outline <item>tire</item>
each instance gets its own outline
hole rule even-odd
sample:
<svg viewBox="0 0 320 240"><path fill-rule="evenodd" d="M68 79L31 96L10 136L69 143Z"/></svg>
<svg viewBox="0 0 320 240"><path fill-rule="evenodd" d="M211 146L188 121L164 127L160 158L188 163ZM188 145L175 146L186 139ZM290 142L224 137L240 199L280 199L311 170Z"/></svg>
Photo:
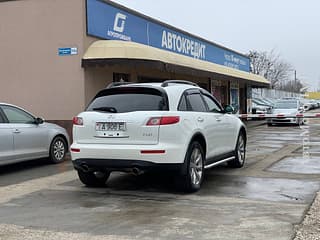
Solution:
<svg viewBox="0 0 320 240"><path fill-rule="evenodd" d="M235 158L232 160L228 162L228 166L232 167L233 168L239 168L243 167L243 166L245 162L246 152L246 141L243 132L240 132L238 137L236 146L235 151Z"/></svg>
<svg viewBox="0 0 320 240"><path fill-rule="evenodd" d="M300 120L299 126L302 125L304 125L304 119L302 117Z"/></svg>
<svg viewBox="0 0 320 240"><path fill-rule="evenodd" d="M55 164L63 162L65 159L66 154L67 150L67 144L64 138L63 138L59 136L54 138L50 146L50 161Z"/></svg>
<svg viewBox="0 0 320 240"><path fill-rule="evenodd" d="M189 193L198 191L200 189L204 176L204 154L202 146L196 141L194 141L189 146L186 154L185 161L187 165L187 174L185 175L180 175L176 180L176 185L177 183L179 189L185 192L189 192Z"/></svg>
<svg viewBox="0 0 320 240"><path fill-rule="evenodd" d="M84 172L80 170L78 170L78 175L81 182L88 187L102 187L106 186L106 182L110 175L110 172L104 172L102 176L97 177L93 172Z"/></svg>

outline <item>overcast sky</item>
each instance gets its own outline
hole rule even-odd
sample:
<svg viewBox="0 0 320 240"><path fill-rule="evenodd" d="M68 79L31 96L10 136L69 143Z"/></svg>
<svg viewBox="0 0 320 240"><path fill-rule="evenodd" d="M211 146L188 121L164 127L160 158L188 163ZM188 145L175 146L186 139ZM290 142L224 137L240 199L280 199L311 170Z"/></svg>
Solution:
<svg viewBox="0 0 320 240"><path fill-rule="evenodd" d="M250 50L267 51L275 50L282 58L293 66L297 72L297 77L310 86L310 90L320 87L320 0L270 0L266 1L252 0L200 0L196 1L176 0L163 0L159 1L141 0L115 0L113 1L151 17L209 40L225 46L239 52L246 53ZM294 73L292 73L292 79L294 79Z"/></svg>

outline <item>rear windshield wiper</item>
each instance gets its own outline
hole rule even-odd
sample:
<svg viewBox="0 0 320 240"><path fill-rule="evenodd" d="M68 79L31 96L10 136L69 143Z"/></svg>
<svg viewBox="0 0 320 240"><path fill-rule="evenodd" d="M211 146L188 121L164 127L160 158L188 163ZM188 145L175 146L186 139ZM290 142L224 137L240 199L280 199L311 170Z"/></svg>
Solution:
<svg viewBox="0 0 320 240"><path fill-rule="evenodd" d="M97 107L99 108L94 108L91 110L98 111L109 112L113 113L117 113L117 112L116 108L112 107Z"/></svg>

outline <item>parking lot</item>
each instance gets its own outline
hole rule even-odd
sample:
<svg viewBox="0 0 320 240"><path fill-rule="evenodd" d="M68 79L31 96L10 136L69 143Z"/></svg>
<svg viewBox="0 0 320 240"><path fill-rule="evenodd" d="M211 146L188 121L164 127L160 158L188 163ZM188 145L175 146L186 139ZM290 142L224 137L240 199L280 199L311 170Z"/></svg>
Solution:
<svg viewBox="0 0 320 240"><path fill-rule="evenodd" d="M172 177L164 173L156 175L145 174L137 177L129 174L113 173L106 188L86 188L80 182L69 160L60 165L50 165L40 160L7 166L0 168L0 239L148 239L292 239L295 233L294 227L301 222L320 187L320 146L320 120L312 119L305 126L276 126L268 127L263 120L248 124L247 161L243 169L233 169L223 166L208 170L201 190L194 194L184 194L176 190L172 183Z"/></svg>

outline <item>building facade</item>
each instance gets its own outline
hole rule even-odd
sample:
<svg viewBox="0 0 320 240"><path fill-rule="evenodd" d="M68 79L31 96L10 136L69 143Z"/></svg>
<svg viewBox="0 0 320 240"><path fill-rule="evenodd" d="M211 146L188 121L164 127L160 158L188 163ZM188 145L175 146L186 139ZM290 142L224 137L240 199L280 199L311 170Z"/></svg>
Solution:
<svg viewBox="0 0 320 240"><path fill-rule="evenodd" d="M221 101L223 105L230 104L238 108L240 112L247 112L249 107L250 91L251 87L264 87L269 85L264 78L250 73L250 61L246 56L237 52L196 36L107 0L29 0L27 1L5 1L0 3L0 33L1 37L0 46L1 55L0 60L0 102L6 102L18 105L50 121L57 122L70 129L72 117L82 111L97 91L107 86L110 82L117 81L147 82L154 81L162 81L166 79L182 79L192 81L207 89Z"/></svg>

